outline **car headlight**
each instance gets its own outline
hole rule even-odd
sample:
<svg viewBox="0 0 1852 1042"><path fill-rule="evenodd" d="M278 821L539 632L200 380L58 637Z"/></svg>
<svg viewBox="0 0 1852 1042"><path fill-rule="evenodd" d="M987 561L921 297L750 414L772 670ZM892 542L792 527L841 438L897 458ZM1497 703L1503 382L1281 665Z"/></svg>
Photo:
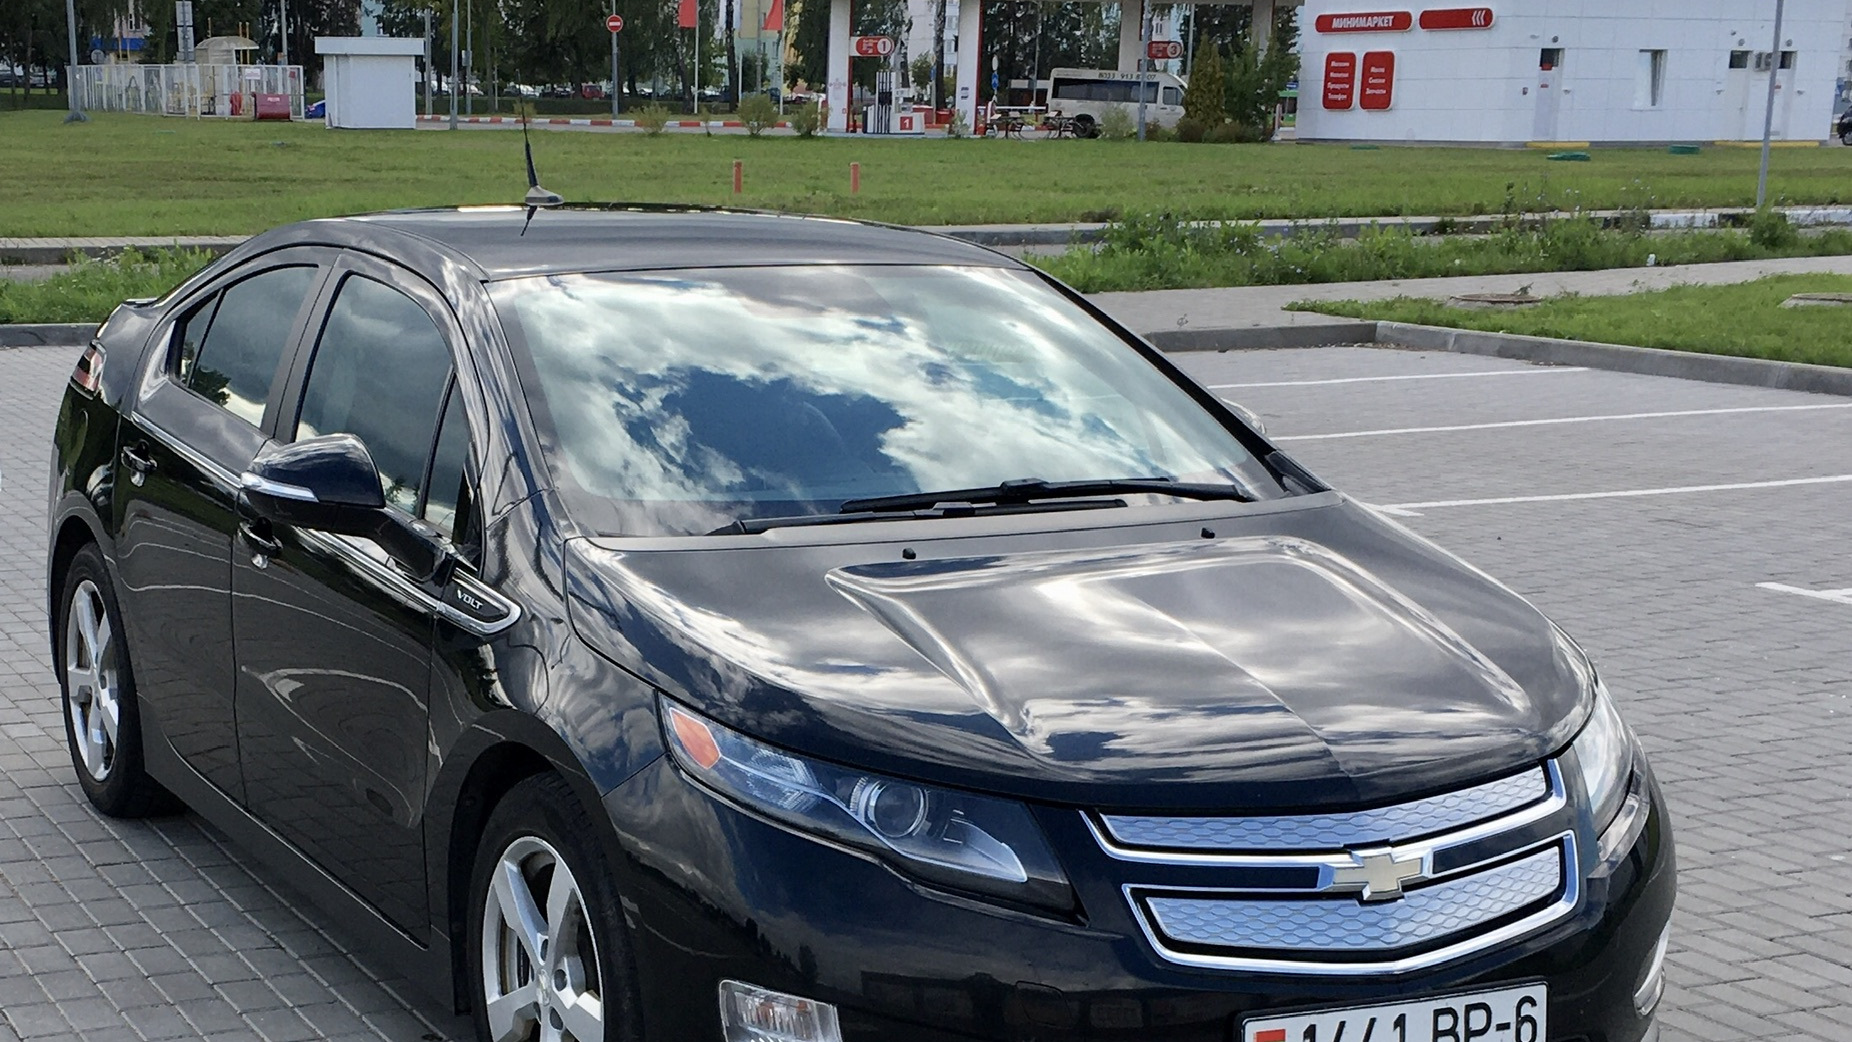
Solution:
<svg viewBox="0 0 1852 1042"><path fill-rule="evenodd" d="M881 856L908 874L950 887L1058 910L1072 908L1073 892L1027 807L1016 802L943 789L832 765L769 746L664 700L662 707L673 758L690 776L749 808L790 825Z"/></svg>
<svg viewBox="0 0 1852 1042"><path fill-rule="evenodd" d="M1613 821L1627 795L1634 767L1635 742L1602 683L1596 679L1593 710L1587 725L1572 743L1598 834Z"/></svg>

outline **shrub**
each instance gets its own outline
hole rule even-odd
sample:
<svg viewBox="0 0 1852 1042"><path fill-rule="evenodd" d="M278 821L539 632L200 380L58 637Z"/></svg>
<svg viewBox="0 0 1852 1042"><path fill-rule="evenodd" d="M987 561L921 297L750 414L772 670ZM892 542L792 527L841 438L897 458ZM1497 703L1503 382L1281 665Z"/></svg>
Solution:
<svg viewBox="0 0 1852 1042"><path fill-rule="evenodd" d="M970 127L969 122L962 108L954 109L951 120L947 127L947 133L949 138L966 138L970 136Z"/></svg>
<svg viewBox="0 0 1852 1042"><path fill-rule="evenodd" d="M1800 234L1784 213L1766 207L1757 212L1751 220L1749 228L1750 239L1756 246L1773 250L1789 248L1800 241Z"/></svg>
<svg viewBox="0 0 1852 1042"><path fill-rule="evenodd" d="M671 112L662 104L652 104L638 111L634 117L635 124L651 135L658 135L664 132L671 118Z"/></svg>
<svg viewBox="0 0 1852 1042"><path fill-rule="evenodd" d="M1136 136L1136 125L1134 117L1122 106L1112 106L1106 108L1101 114L1099 122L1099 137L1109 140L1126 140Z"/></svg>
<svg viewBox="0 0 1852 1042"><path fill-rule="evenodd" d="M814 103L799 103L787 113L787 121L800 138L814 138L824 124L826 107L822 102Z"/></svg>
<svg viewBox="0 0 1852 1042"><path fill-rule="evenodd" d="M1209 129L1201 140L1215 144L1254 143L1264 140L1257 129L1247 125L1232 123L1225 123Z"/></svg>
<svg viewBox="0 0 1852 1042"><path fill-rule="evenodd" d="M738 106L738 117L745 126L750 136L756 137L762 135L764 131L776 125L779 118L776 105L768 95L761 93L755 93L743 97Z"/></svg>
<svg viewBox="0 0 1852 1042"><path fill-rule="evenodd" d="M1186 114L1176 124L1175 131L1178 141L1186 143L1198 143L1204 141L1211 129L1220 130L1219 126L1213 128L1202 120Z"/></svg>

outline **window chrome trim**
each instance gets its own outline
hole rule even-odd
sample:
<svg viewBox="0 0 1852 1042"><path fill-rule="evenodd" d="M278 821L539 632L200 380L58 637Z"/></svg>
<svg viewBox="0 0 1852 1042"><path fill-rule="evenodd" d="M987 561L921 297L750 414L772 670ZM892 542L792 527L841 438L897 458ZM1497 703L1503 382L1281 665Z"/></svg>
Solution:
<svg viewBox="0 0 1852 1042"><path fill-rule="evenodd" d="M493 622L485 622L459 611L425 590L397 567L371 541L358 537L337 535L298 527L296 531L299 538L344 560L372 579L403 605L415 610L428 611L477 636L491 637L508 629L521 617L522 611L519 604L472 576L454 575L450 581L466 583L472 595L507 611L503 617Z"/></svg>
<svg viewBox="0 0 1852 1042"><path fill-rule="evenodd" d="M1558 899L1536 913L1483 934L1477 934L1427 952L1392 960L1333 962L1242 956L1222 956L1180 951L1166 945L1139 900L1139 891L1151 888L1128 884L1121 888L1147 941L1162 959L1174 964L1207 969L1248 972L1346 977L1408 973L1425 970L1508 943L1540 931L1572 914L1580 902L1582 882L1576 839L1573 831L1566 831L1532 850L1558 843L1563 855L1564 881ZM1200 891L1162 889L1176 894Z"/></svg>
<svg viewBox="0 0 1852 1042"><path fill-rule="evenodd" d="M132 413L130 417L136 426L140 427L171 451L216 480L228 490L234 493L242 486L241 477L186 443L176 435L138 413Z"/></svg>

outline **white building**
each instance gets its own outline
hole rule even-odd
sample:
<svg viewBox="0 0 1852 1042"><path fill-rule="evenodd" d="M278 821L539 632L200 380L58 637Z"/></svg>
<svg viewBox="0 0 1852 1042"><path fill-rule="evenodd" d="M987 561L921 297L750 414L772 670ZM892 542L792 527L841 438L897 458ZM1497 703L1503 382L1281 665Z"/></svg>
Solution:
<svg viewBox="0 0 1852 1042"><path fill-rule="evenodd" d="M1457 8L1350 0L1307 0L1301 18L1304 59L1298 132L1301 140L1515 144L1532 142L1655 143L1760 140L1771 65L1776 66L1778 90L1774 126L1776 139L1821 141L1829 132L1849 40L1847 0L1788 0L1780 45L1774 46L1774 0L1497 0L1489 5Z"/></svg>

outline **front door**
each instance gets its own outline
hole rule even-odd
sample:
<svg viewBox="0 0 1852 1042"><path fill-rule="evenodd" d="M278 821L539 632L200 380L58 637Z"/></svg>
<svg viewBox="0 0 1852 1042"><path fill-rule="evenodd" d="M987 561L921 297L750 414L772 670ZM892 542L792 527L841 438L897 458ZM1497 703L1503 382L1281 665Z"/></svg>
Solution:
<svg viewBox="0 0 1852 1042"><path fill-rule="evenodd" d="M232 562L233 618L238 657L237 702L238 732L250 805L268 824L409 933L419 935L428 922L422 812L428 750L428 713L434 616L431 603L374 542L248 520ZM353 257L335 269L330 306L306 343L274 434L284 442L340 432L360 437L379 469L389 506L415 516L427 511L427 479L439 421L452 380L454 321L440 298L423 283L380 262Z"/></svg>
<svg viewBox="0 0 1852 1042"><path fill-rule="evenodd" d="M233 710L234 662L231 632L230 569L238 476L261 445L274 392L320 273L315 250L288 250L261 257L194 301L163 332L137 388L120 433L113 504L120 598L141 705L180 756L204 777L235 800L243 800Z"/></svg>
<svg viewBox="0 0 1852 1042"><path fill-rule="evenodd" d="M1536 81L1538 85L1532 140L1546 142L1559 141L1560 103L1563 92L1562 77L1563 50L1559 48L1546 48L1541 53Z"/></svg>

